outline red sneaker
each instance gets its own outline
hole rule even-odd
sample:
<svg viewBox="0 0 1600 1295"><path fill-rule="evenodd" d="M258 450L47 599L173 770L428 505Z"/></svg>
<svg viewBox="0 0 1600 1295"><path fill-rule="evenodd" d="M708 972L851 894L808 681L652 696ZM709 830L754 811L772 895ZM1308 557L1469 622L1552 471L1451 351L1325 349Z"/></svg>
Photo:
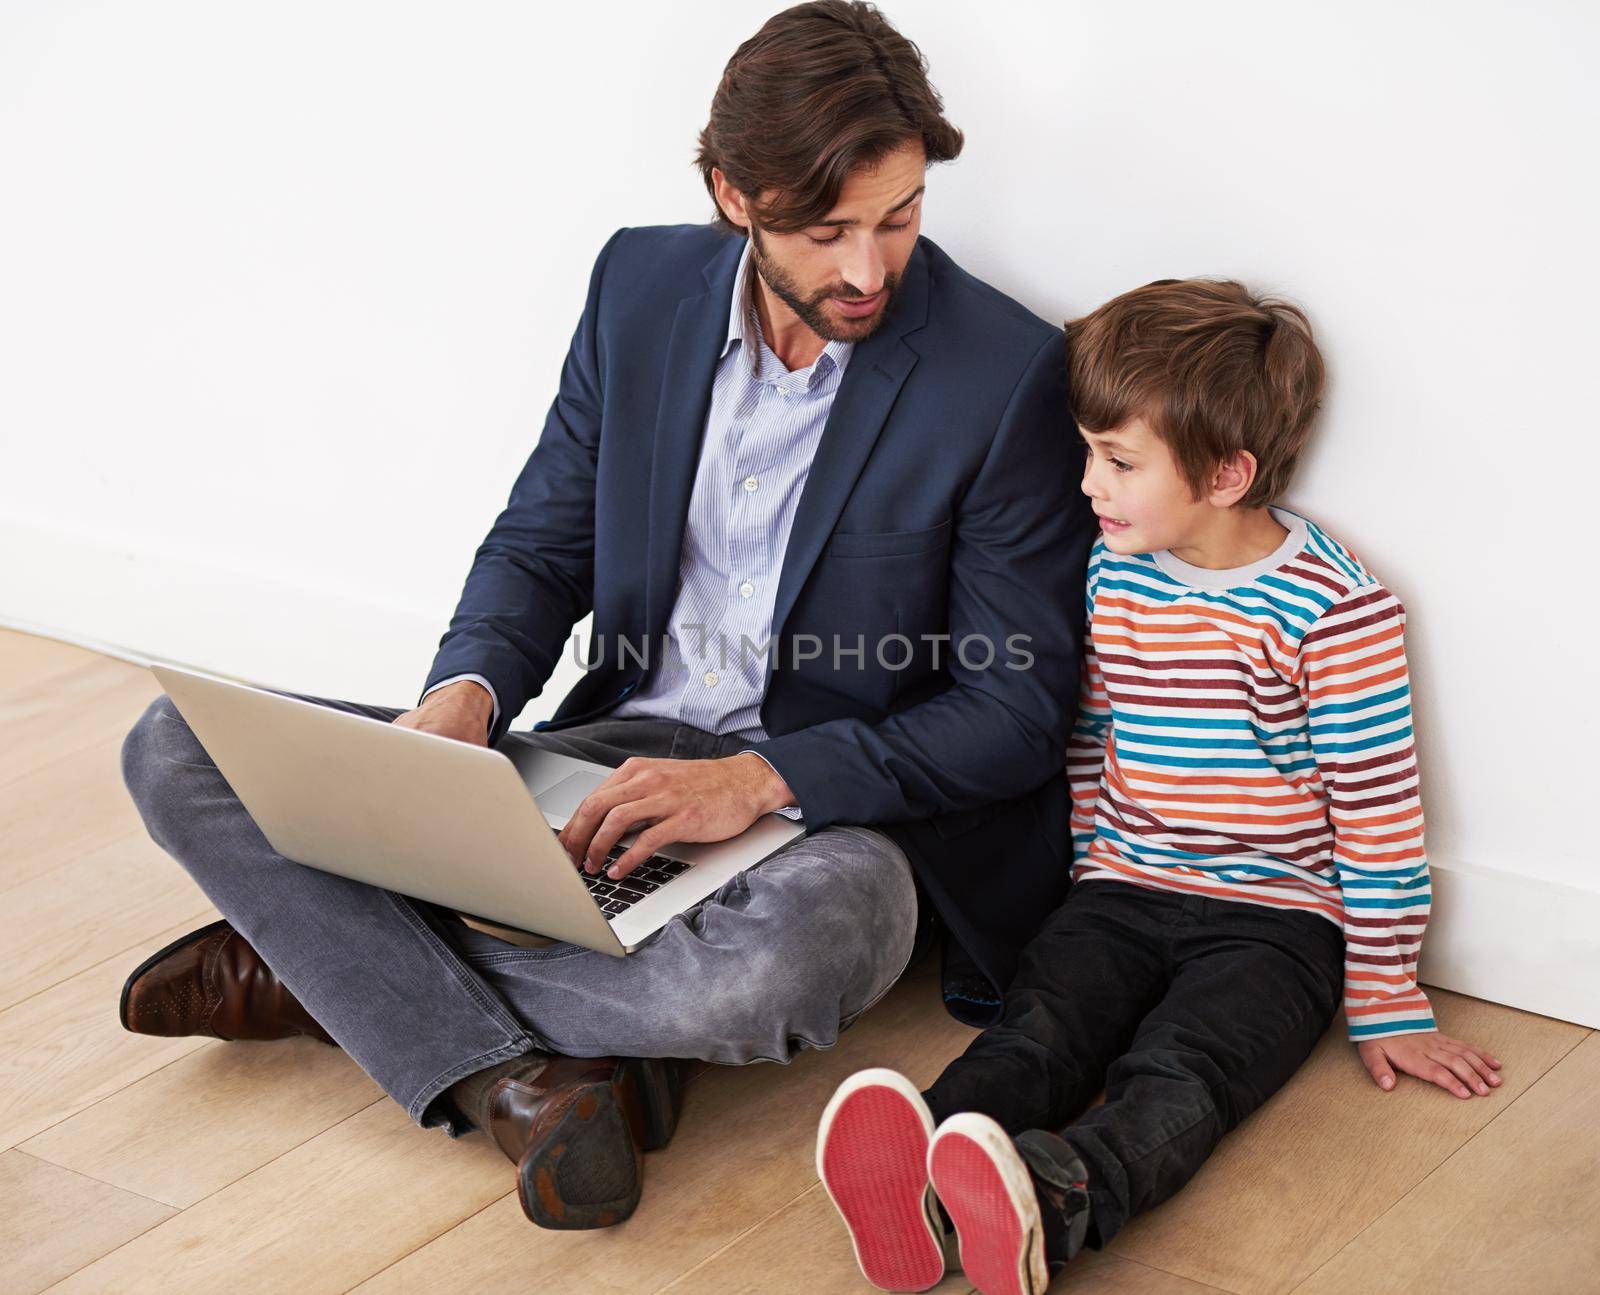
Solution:
<svg viewBox="0 0 1600 1295"><path fill-rule="evenodd" d="M1010 1138L995 1120L977 1113L959 1113L939 1124L928 1150L928 1173L939 1199L957 1229L963 1271L983 1295L1043 1295L1049 1284L1039 1206L1029 1171Z"/></svg>
<svg viewBox="0 0 1600 1295"><path fill-rule="evenodd" d="M926 1291L944 1277L943 1229L928 1181L927 1163L933 1118L915 1086L892 1069L864 1069L843 1082L825 1108L820 1122L817 1151L818 1174L849 1229L858 1265L869 1282L883 1290L903 1292Z"/></svg>

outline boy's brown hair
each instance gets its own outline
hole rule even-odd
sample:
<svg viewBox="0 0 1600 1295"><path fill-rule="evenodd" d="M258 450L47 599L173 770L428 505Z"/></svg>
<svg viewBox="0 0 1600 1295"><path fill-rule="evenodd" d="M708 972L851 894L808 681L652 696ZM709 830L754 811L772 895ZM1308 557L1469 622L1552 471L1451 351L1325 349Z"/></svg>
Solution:
<svg viewBox="0 0 1600 1295"><path fill-rule="evenodd" d="M927 78L926 62L915 45L899 33L874 5L856 0L813 0L776 13L730 58L713 99L709 121L700 134L696 161L715 204L712 168L717 168L749 201L760 226L775 233L793 233L822 221L836 203L847 176L858 167L870 167L903 144L919 139L929 164L952 160L962 151L963 134L943 116L941 99ZM733 229L718 205L714 223Z"/></svg>
<svg viewBox="0 0 1600 1295"><path fill-rule="evenodd" d="M1160 280L1124 294L1066 326L1072 411L1081 428L1102 433L1140 416L1165 443L1197 498L1203 496L1217 465L1242 450L1257 460L1257 476L1238 506L1257 507L1275 502L1287 487L1318 410L1325 369L1306 316L1299 307L1278 298L1253 296L1242 284L1228 279Z"/></svg>

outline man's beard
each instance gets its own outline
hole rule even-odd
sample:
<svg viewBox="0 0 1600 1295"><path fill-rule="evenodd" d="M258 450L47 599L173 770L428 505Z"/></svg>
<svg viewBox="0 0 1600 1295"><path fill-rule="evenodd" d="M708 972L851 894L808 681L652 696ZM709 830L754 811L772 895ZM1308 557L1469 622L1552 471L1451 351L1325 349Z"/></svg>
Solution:
<svg viewBox="0 0 1600 1295"><path fill-rule="evenodd" d="M901 278L900 272L887 271L882 291L884 299L876 313L864 319L837 319L830 317L825 308L829 298L858 298L870 295L842 282L805 298L795 282L782 268L767 257L759 232L753 224L750 229L754 265L763 282L782 301L817 335L826 341L855 342L870 336L884 320Z"/></svg>

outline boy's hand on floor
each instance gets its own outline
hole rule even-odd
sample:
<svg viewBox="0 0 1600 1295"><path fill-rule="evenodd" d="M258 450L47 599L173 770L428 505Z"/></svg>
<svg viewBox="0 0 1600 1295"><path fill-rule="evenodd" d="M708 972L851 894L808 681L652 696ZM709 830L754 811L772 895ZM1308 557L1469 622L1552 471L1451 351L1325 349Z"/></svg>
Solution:
<svg viewBox="0 0 1600 1295"><path fill-rule="evenodd" d="M1387 1092L1395 1087L1397 1070L1434 1084L1461 1098L1487 1094L1502 1082L1499 1075L1500 1061L1481 1049L1435 1031L1409 1034L1361 1042L1358 1046L1360 1057L1375 1082Z"/></svg>

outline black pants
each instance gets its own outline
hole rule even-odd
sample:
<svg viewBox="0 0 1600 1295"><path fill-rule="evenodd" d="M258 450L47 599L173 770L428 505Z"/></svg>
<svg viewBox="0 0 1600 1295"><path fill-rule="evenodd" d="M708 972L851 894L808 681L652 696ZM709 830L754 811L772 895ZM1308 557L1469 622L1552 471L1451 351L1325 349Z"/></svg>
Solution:
<svg viewBox="0 0 1600 1295"><path fill-rule="evenodd" d="M1243 903L1166 893L1115 880L1079 883L1026 949L999 1023L980 1034L925 1095L937 1121L964 1110L988 1114L1013 1135L1032 1128L1060 1134L1088 1168L1091 1209L1089 1244L1102 1247L1135 1214L1169 1198L1193 1176L1221 1138L1289 1079L1328 1028L1341 999L1344 951L1343 931L1323 917ZM1105 1104L1085 1110L1104 1084Z"/></svg>

